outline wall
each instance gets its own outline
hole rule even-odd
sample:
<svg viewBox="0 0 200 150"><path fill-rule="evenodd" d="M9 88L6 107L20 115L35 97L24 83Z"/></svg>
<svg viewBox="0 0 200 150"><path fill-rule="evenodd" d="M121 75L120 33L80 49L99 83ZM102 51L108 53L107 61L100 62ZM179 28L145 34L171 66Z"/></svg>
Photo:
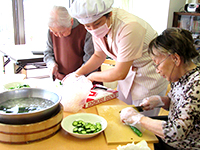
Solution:
<svg viewBox="0 0 200 150"><path fill-rule="evenodd" d="M158 33L159 34L168 27L170 27L172 26L173 16L173 12L178 11L185 5L185 0L124 0L122 1L120 0L121 2L119 5L118 3L119 7L120 7L130 12L147 21ZM118 0L115 0L116 7L118 2Z"/></svg>
<svg viewBox="0 0 200 150"><path fill-rule="evenodd" d="M169 7L169 0L131 0L132 4L132 10L130 7L129 11L134 14L148 22L158 33L161 33L167 26L168 11Z"/></svg>

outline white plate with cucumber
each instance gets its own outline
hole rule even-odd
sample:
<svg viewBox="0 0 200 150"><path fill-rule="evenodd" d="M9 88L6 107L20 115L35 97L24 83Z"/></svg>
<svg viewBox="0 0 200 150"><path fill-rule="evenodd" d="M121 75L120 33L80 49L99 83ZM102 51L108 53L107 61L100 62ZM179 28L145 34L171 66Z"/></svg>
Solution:
<svg viewBox="0 0 200 150"><path fill-rule="evenodd" d="M62 128L67 132L73 136L79 138L90 138L95 136L99 134L106 129L107 125L107 121L102 117L98 115L90 113L78 113L76 114L70 115L63 119L61 123Z"/></svg>

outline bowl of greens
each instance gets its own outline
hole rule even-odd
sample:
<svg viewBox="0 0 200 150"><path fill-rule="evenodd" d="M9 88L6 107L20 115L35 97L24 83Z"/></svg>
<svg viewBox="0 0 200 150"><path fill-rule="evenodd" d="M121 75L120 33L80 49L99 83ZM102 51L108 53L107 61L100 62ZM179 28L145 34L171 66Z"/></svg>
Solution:
<svg viewBox="0 0 200 150"><path fill-rule="evenodd" d="M27 88L31 87L29 86L31 85L26 82L22 82L24 81L20 82L12 82L2 85L4 86L4 90L11 90L16 89Z"/></svg>
<svg viewBox="0 0 200 150"><path fill-rule="evenodd" d="M98 115L90 113L78 113L76 114L70 115L63 119L61 123L62 128L67 132L73 136L79 138L90 138L95 136L99 134L106 129L107 125L107 121L102 117Z"/></svg>

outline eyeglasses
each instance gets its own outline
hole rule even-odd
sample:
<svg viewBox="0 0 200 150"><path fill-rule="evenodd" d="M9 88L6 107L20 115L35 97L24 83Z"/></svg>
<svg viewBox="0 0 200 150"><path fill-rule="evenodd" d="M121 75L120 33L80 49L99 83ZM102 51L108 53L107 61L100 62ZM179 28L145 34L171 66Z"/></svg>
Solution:
<svg viewBox="0 0 200 150"><path fill-rule="evenodd" d="M153 64L153 65L157 70L158 68L158 66L166 60L170 55L168 55L168 56L161 61L161 62L156 65L157 64Z"/></svg>
<svg viewBox="0 0 200 150"><path fill-rule="evenodd" d="M69 28L65 27L65 28L61 30L57 28L50 28L50 30L55 36L59 37L68 36L71 32L71 28Z"/></svg>

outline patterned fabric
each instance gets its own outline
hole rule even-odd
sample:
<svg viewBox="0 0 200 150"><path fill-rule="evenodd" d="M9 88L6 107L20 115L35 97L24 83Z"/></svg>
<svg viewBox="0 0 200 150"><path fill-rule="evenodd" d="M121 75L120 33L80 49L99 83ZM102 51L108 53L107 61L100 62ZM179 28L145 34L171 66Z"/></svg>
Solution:
<svg viewBox="0 0 200 150"><path fill-rule="evenodd" d="M171 87L172 87L171 91L168 94L168 96L171 100L169 111L168 121L162 124L165 137L163 140L169 145L178 149L191 150L195 150L200 149L200 94L200 68L199 66L189 72L188 72L183 76L179 79L179 81L172 83Z"/></svg>

